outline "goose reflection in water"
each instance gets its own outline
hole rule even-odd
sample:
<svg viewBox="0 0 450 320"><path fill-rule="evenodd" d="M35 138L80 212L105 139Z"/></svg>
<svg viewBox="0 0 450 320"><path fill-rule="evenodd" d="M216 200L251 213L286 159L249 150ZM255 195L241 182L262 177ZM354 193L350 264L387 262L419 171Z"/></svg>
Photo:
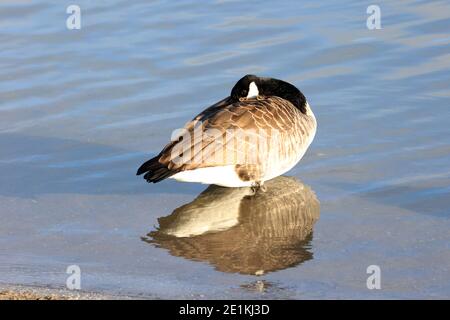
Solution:
<svg viewBox="0 0 450 320"><path fill-rule="evenodd" d="M293 177L279 177L266 182L267 191L254 194L251 188L227 188L211 185L193 201L174 210L172 214L158 219L159 229L151 232L142 240L168 250L172 255L198 261L205 261L213 265L218 271L258 275L295 266L312 258L311 245L313 224L319 219L320 206L314 192L308 187Z"/></svg>

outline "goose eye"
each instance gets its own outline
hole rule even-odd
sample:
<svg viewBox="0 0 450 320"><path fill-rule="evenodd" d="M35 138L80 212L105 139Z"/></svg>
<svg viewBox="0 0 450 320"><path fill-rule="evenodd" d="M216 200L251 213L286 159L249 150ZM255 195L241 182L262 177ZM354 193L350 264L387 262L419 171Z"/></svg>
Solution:
<svg viewBox="0 0 450 320"><path fill-rule="evenodd" d="M242 96L247 96L248 92L247 90L243 90L242 92Z"/></svg>

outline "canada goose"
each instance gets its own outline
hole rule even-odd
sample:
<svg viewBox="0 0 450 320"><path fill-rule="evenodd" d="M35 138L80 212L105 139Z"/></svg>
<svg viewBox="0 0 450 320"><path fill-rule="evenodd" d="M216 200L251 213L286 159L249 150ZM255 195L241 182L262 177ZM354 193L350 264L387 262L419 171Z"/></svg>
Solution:
<svg viewBox="0 0 450 320"><path fill-rule="evenodd" d="M230 96L207 108L173 135L172 139L158 155L144 163L137 171L137 175L145 173L144 178L149 182L155 183L167 178L172 178L180 181L204 183L228 187L239 187L250 186L258 188L265 182L290 170L302 158L313 139L316 131L316 119L305 97L293 84L277 79L246 75L237 82L232 89Z"/></svg>
<svg viewBox="0 0 450 320"><path fill-rule="evenodd" d="M191 202L176 209L168 216L158 218L159 227L141 240L168 250L173 255L199 261L205 261L213 265L220 271L258 275L295 266L314 257L310 251L313 228L320 215L320 203L312 189L295 178L281 176L266 182L268 192L252 195L251 188L227 188L211 185Z"/></svg>

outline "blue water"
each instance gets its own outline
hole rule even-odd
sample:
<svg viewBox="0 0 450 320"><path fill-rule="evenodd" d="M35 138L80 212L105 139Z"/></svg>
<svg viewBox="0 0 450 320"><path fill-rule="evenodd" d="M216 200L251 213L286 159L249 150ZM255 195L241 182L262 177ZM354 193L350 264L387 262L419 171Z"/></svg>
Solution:
<svg viewBox="0 0 450 320"><path fill-rule="evenodd" d="M67 265L78 264L82 271L82 290L156 298L450 298L450 125L450 4L445 1L378 1L381 11L381 30L369 30L366 25L368 1L274 2L246 1L176 2L152 1L21 1L2 1L0 5L0 275L0 284L19 284L61 288L65 286ZM141 240L160 227L158 218L170 215L177 208L194 200L206 186L167 181L151 186L133 174L141 162L160 151L173 131L206 107L228 95L233 84L246 73L277 77L293 83L306 95L319 121L317 136L303 160L286 175L297 178L314 191L320 203L320 216L308 238L297 243L294 249L281 246L280 250L301 250L309 258L258 276L229 271L205 256L195 259ZM81 30L66 29L66 7L72 3L81 7ZM366 289L367 266L380 265L382 278L380 291ZM227 241L223 236L216 240L219 247Z"/></svg>

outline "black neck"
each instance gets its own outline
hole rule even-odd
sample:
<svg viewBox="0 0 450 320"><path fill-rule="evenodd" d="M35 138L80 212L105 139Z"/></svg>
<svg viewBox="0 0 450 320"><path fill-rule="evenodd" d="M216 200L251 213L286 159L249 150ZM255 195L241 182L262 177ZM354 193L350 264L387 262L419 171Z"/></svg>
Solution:
<svg viewBox="0 0 450 320"><path fill-rule="evenodd" d="M274 95L289 101L298 109L304 114L307 112L306 107L306 99L302 92L293 85L287 82L281 80L275 79L270 79L263 81L262 88L263 94L265 93L268 95Z"/></svg>

